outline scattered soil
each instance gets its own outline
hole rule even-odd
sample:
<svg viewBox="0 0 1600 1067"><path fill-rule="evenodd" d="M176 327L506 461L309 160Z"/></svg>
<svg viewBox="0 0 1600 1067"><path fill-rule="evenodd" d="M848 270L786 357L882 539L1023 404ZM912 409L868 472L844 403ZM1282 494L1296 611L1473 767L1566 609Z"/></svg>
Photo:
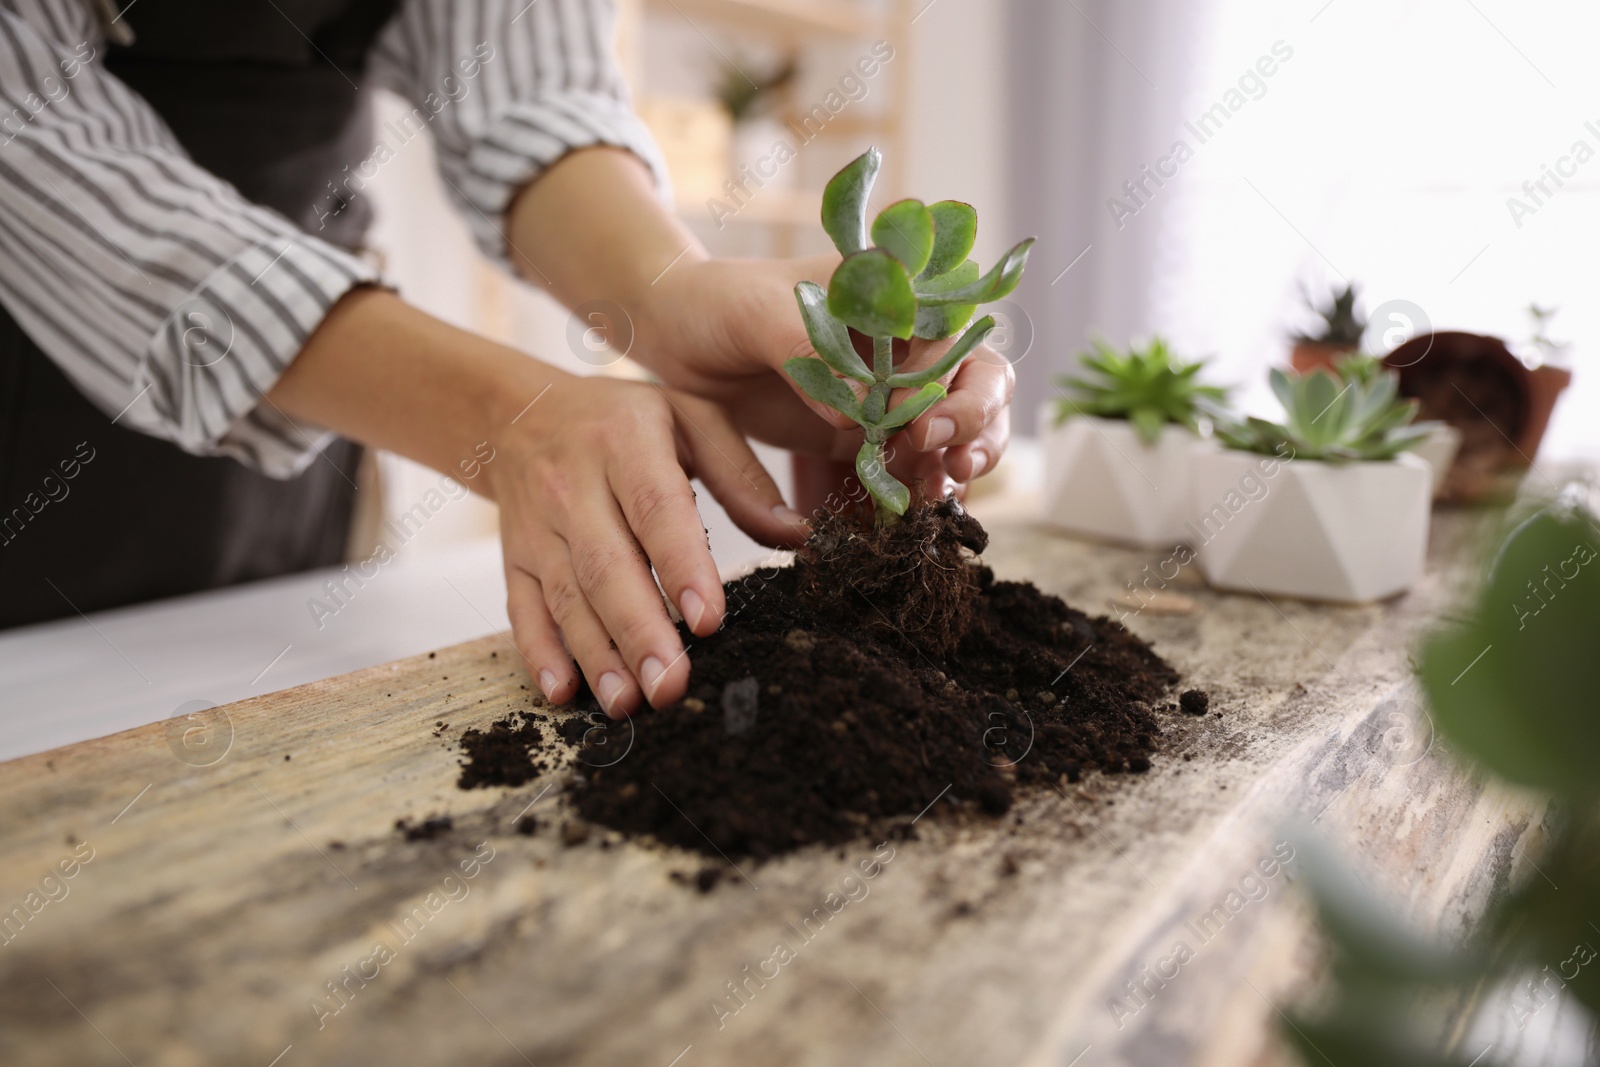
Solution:
<svg viewBox="0 0 1600 1067"><path fill-rule="evenodd" d="M416 825L403 818L396 821L395 829L403 834L406 841L430 840L449 832L453 827L453 818L447 815L428 817Z"/></svg>
<svg viewBox="0 0 1600 1067"><path fill-rule="evenodd" d="M1087 771L1143 773L1160 734L1157 705L1169 712L1177 674L1148 646L1108 617L1091 618L1026 583L1000 581L968 555L987 543L982 527L953 503L919 504L898 526L869 530L842 516L822 521L795 566L757 572L726 587L730 618L719 633L702 640L684 632L694 664L689 695L675 707L641 713L630 724L595 730L599 709L587 692L580 695L577 715L541 728L547 717L527 711L463 734L462 787L524 784L543 770L545 746L559 739L579 750L567 791L583 820L710 855L767 857L814 843L841 843L868 833L907 833L908 822L950 806L998 817L1010 809L1016 788L1074 783ZM588 836L585 822L569 821L560 828L563 844L578 845ZM1180 698L1187 706L1207 696L1192 689Z"/></svg>
<svg viewBox="0 0 1600 1067"><path fill-rule="evenodd" d="M463 789L496 786L514 786L523 784L550 769L548 761L535 755L547 748L541 724L549 722L549 717L539 712L518 711L494 723L486 730L468 728L462 735L460 744L465 757L457 785Z"/></svg>

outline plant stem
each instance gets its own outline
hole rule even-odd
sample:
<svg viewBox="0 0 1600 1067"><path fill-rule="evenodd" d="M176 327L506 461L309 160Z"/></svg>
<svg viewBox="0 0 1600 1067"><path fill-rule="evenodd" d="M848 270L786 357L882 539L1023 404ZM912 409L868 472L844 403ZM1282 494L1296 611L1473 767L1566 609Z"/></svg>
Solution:
<svg viewBox="0 0 1600 1067"><path fill-rule="evenodd" d="M873 336L874 352L873 372L876 378L881 382L888 378L893 372L892 338L888 336Z"/></svg>

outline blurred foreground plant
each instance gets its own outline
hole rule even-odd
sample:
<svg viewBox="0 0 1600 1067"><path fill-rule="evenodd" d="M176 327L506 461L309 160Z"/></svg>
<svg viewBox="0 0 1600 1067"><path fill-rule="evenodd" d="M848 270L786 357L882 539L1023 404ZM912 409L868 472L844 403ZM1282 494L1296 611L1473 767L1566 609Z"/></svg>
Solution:
<svg viewBox="0 0 1600 1067"><path fill-rule="evenodd" d="M1573 502L1544 509L1521 521L1502 542L1466 620L1435 633L1423 647L1417 671L1440 733L1460 756L1503 780L1551 795L1556 831L1534 877L1495 903L1462 948L1447 949L1428 943L1393 919L1324 847L1308 848L1304 870L1332 949L1330 998L1318 1010L1294 1014L1283 1034L1308 1064L1336 1067L1493 1067L1492 1049L1431 1048L1418 1024L1432 1007L1466 1004L1495 985L1522 979L1509 1009L1519 1028L1562 989L1600 1021L1600 742L1600 531L1593 514Z"/></svg>

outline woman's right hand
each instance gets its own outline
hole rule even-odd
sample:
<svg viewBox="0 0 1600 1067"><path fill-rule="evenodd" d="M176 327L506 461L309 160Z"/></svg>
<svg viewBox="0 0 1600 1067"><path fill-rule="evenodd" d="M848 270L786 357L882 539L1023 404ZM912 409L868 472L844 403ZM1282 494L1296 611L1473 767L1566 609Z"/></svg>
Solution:
<svg viewBox="0 0 1600 1067"><path fill-rule="evenodd" d="M720 626L726 608L721 585L689 481L697 476L740 528L762 544L791 547L802 542L808 532L801 517L785 505L777 485L729 419L711 402L653 384L612 379L561 377L524 412L508 417L492 440L495 457L484 468L499 506L509 614L517 646L546 697L560 704L577 695L579 668L607 713L614 718L633 713L644 700L659 708L684 697L690 677L686 651L661 600L664 590L694 634L707 637Z"/></svg>

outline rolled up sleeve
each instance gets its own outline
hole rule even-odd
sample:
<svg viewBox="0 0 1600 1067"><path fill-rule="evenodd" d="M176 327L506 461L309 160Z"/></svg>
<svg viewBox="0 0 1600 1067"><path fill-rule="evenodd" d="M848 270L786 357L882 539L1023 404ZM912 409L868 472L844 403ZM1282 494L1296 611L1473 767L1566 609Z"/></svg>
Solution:
<svg viewBox="0 0 1600 1067"><path fill-rule="evenodd" d="M611 47L616 14L609 0L541 0L501 3L484 0L410 0L375 46L371 71L375 81L403 95L414 106L398 130L379 130L379 138L402 136L414 124L431 129L448 193L462 212L479 246L492 258L505 264L507 247L505 214L515 193L572 150L603 145L630 151L650 167L662 198L670 200L667 171L653 138L633 109Z"/></svg>
<svg viewBox="0 0 1600 1067"><path fill-rule="evenodd" d="M266 396L331 306L353 287L380 280L369 264L302 232L284 217L249 202L231 186L193 163L148 103L95 62L104 42L85 5L0 0L0 233L0 303L84 395L121 425L166 439L195 454L228 454L274 477L290 477L309 463L332 435L318 427L299 424L276 410Z"/></svg>

